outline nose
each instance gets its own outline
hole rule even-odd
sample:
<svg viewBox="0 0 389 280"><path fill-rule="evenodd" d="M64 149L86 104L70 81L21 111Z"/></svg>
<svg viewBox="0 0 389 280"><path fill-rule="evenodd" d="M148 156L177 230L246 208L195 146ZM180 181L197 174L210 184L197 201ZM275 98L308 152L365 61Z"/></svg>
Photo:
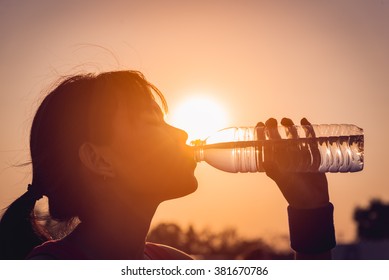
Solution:
<svg viewBox="0 0 389 280"><path fill-rule="evenodd" d="M177 136L178 141L181 142L186 143L188 139L188 135L186 131L183 130L173 126L170 126L170 127L175 135L176 136Z"/></svg>

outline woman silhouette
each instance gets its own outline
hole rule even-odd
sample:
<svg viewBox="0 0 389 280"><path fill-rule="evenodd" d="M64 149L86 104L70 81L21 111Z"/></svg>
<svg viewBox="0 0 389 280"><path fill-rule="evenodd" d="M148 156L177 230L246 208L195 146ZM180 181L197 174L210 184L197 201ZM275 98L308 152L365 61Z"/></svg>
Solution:
<svg viewBox="0 0 389 280"><path fill-rule="evenodd" d="M163 201L188 195L197 189L197 181L194 175L195 165L191 148L186 145L187 133L167 124L163 117L167 107L164 97L157 88L147 81L139 71L117 71L98 74L79 75L66 78L45 98L39 107L32 123L30 142L32 165L32 182L25 193L10 205L4 214L0 223L0 258L6 259L191 259L188 255L176 249L167 246L145 242L152 218L159 204ZM329 201L327 181L324 174L313 174L287 173L270 161L265 166L268 176L275 180L288 202L292 248L296 250L298 258L330 258L330 250L335 244L332 216L333 206ZM47 196L50 216L55 220L71 224L76 220L80 221L73 231L61 239L53 240L44 227L36 222L33 210L36 202L43 196ZM273 118L258 125L268 130L278 124ZM282 123L287 126L294 125L289 119L283 119Z"/></svg>

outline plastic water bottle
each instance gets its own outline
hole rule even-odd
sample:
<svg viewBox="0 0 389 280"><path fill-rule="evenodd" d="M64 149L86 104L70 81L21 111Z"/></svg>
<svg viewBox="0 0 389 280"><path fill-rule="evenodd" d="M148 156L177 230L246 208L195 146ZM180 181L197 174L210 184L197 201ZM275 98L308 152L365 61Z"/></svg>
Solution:
<svg viewBox="0 0 389 280"><path fill-rule="evenodd" d="M229 172L264 172L263 161L275 161L279 167L286 171L293 172L353 172L362 171L364 164L364 139L363 130L355 125L343 124L306 125L286 127L281 125L275 128L255 127L234 127L221 130L204 140L197 140L193 141L195 161L199 162L204 161L218 169Z"/></svg>

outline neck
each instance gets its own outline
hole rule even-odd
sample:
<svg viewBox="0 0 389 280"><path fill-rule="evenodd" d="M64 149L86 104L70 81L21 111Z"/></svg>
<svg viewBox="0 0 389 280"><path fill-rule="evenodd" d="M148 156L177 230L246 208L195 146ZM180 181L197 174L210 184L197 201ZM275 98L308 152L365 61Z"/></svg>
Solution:
<svg viewBox="0 0 389 280"><path fill-rule="evenodd" d="M106 209L97 217L83 220L74 233L76 243L84 252L88 258L93 259L144 259L144 252L145 240L149 229L152 218L158 206L158 203L150 204L143 203L143 200L138 200L135 202L126 202L125 206L119 203L114 204Z"/></svg>

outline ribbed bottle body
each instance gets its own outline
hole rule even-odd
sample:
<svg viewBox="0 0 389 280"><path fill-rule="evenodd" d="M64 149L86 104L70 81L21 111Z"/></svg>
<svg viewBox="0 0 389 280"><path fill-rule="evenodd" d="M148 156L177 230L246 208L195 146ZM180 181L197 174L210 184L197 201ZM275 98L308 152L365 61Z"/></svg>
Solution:
<svg viewBox="0 0 389 280"><path fill-rule="evenodd" d="M263 161L275 161L279 167L286 171L295 172L356 172L362 170L364 165L364 137L362 129L354 125L311 125L309 126L295 126L287 128L281 125L272 130L261 127L235 127L222 130L203 141L195 141L195 157L197 161L204 161L218 169L229 172L264 172Z"/></svg>

